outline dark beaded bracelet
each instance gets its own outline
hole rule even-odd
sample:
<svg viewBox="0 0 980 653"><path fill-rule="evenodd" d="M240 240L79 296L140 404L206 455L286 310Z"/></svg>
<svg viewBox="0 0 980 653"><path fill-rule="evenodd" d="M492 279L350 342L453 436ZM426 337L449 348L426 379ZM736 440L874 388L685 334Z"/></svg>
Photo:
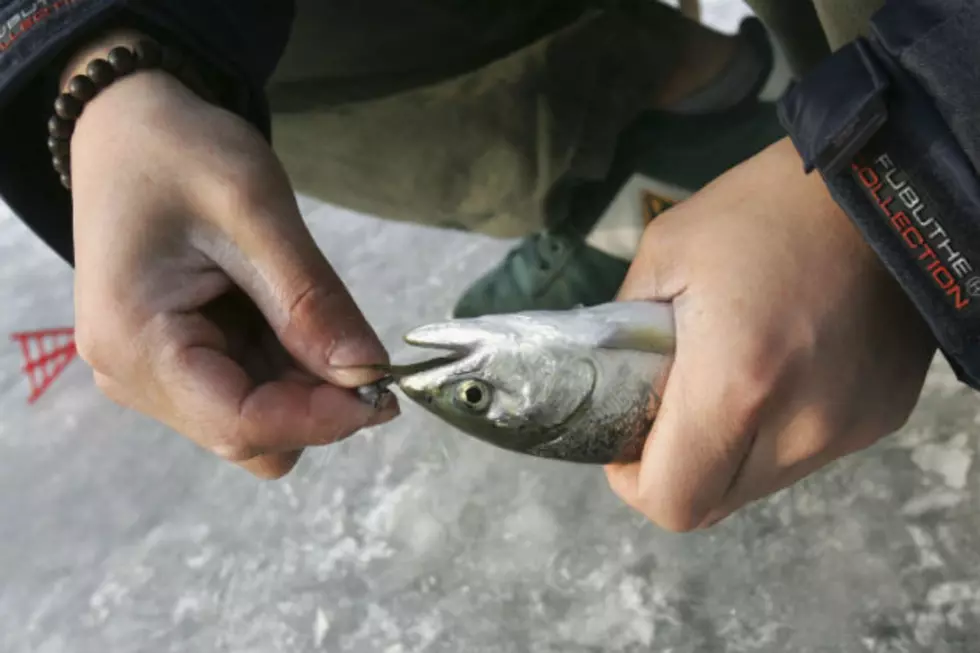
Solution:
<svg viewBox="0 0 980 653"><path fill-rule="evenodd" d="M86 105L102 91L116 81L136 71L161 69L173 75L193 89L196 85L193 79L193 71L189 71L185 57L178 51L149 39L140 39L132 49L122 46L116 47L109 51L106 57L95 59L88 64L84 74L77 75L70 80L65 90L54 102L54 114L48 122L48 148L52 155L52 166L59 175L62 185L67 189L71 190L70 145L75 125Z"/></svg>

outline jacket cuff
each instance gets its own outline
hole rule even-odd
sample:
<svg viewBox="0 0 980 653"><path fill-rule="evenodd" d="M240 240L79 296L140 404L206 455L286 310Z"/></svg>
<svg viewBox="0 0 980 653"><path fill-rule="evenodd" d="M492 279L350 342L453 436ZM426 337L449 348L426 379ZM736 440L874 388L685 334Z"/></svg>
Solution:
<svg viewBox="0 0 980 653"><path fill-rule="evenodd" d="M0 144L0 196L26 225L68 263L74 265L71 196L61 185L51 165L46 126L58 91L57 78L70 55L97 31L119 26L138 29L166 42L173 43L218 74L223 82L222 105L244 118L259 130L267 140L271 139L270 117L263 88L287 41L292 19L292 2L269 3L252 0L227 3L222 0L154 0L137 3L120 0L40 0L36 2L15 1L0 9ZM261 31L266 39L257 47L240 46Z"/></svg>
<svg viewBox="0 0 980 653"><path fill-rule="evenodd" d="M806 171L818 170L836 201L848 215L923 316L961 382L980 390L980 181L966 151L937 108L935 99L904 67L887 44L895 14L887 14L888 20L876 24L871 36L842 48L788 92L780 104L780 117L803 160ZM899 21L908 39L910 23Z"/></svg>

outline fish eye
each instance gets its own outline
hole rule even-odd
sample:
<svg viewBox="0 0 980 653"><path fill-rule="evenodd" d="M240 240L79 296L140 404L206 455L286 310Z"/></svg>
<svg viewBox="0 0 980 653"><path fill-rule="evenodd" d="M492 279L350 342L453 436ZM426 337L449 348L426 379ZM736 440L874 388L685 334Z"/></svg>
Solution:
<svg viewBox="0 0 980 653"><path fill-rule="evenodd" d="M480 412L486 410L489 406L491 398L491 389L487 384L474 380L469 380L462 383L457 387L456 394L457 402L461 404L471 411Z"/></svg>

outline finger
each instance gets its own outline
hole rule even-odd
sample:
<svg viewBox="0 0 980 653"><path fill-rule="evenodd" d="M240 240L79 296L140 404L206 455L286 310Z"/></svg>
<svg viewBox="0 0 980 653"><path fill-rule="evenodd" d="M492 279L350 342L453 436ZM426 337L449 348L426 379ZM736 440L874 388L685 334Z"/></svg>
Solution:
<svg viewBox="0 0 980 653"><path fill-rule="evenodd" d="M284 477L294 468L302 454L301 450L279 454L270 454L259 456L239 463L240 466L257 477L266 480L274 480Z"/></svg>
<svg viewBox="0 0 980 653"><path fill-rule="evenodd" d="M257 477L270 480L280 478L288 474L299 460L303 450L299 450L278 454L260 455L254 458L237 463L242 467ZM112 401L126 408L146 414L150 412L150 408L146 403L139 400L141 393L134 394L125 391L124 386L105 375L95 371L93 376L97 386L104 395Z"/></svg>
<svg viewBox="0 0 980 653"><path fill-rule="evenodd" d="M675 532L689 531L701 524L708 513L720 503L737 467L741 452L727 447L727 442L741 439L740 429L708 406L696 401L687 388L692 385L683 376L685 371L681 367L668 383L663 406L646 445L641 463L635 477L625 488L634 492L626 501L664 529Z"/></svg>
<svg viewBox="0 0 980 653"><path fill-rule="evenodd" d="M794 485L835 461L870 445L874 441L855 432L848 432L844 438L840 436L849 427L831 424L816 401L795 410L787 417L768 425L755 441L745 462L723 500L705 519L702 528L710 528L750 505Z"/></svg>
<svg viewBox="0 0 980 653"><path fill-rule="evenodd" d="M221 334L214 325L198 315L170 316L153 336L159 340L145 349L156 354L151 363L158 400L153 408L158 417L169 421L172 427L194 439L201 446L228 460L240 462L268 453L291 453L309 446L325 445L345 438L366 427L388 421L399 413L393 397L377 410L359 400L353 391L329 385L279 379L259 384L253 382L243 368L221 351Z"/></svg>
<svg viewBox="0 0 980 653"><path fill-rule="evenodd" d="M204 198L206 213L215 215L231 242L230 246L216 247L209 253L257 305L284 346L300 364L319 377L340 386L351 388L376 381L382 374L364 367L388 362L387 353L340 279L320 251L302 218L293 193L285 179L273 174L254 192L234 185L232 192L212 194Z"/></svg>
<svg viewBox="0 0 980 653"><path fill-rule="evenodd" d="M642 512L642 506L639 501L639 478L641 463L631 463L627 464L614 464L603 466L610 488L622 501L635 510Z"/></svg>

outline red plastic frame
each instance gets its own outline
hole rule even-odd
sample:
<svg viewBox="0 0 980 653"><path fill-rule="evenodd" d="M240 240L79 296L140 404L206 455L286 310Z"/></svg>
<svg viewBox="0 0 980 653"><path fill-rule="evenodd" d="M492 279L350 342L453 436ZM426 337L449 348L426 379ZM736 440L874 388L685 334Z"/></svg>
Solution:
<svg viewBox="0 0 980 653"><path fill-rule="evenodd" d="M20 344L24 360L22 369L30 383L30 393L27 404L34 404L48 389L77 355L73 328L57 328L11 334L11 339Z"/></svg>

